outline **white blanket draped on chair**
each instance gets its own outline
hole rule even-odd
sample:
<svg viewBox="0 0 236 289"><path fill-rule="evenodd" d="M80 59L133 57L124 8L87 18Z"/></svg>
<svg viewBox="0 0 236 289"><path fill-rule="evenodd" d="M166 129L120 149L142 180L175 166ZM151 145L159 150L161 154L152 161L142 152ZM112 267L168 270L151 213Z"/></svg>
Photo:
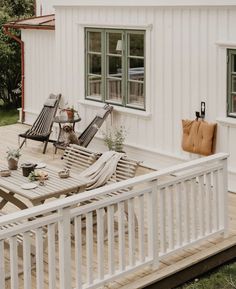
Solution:
<svg viewBox="0 0 236 289"><path fill-rule="evenodd" d="M120 159L124 154L113 151L108 151L104 153L103 153L101 157L92 165L81 173L80 176L82 176L88 179L89 183L86 190L90 190L101 186L105 184L111 177L115 172L116 170L117 165Z"/></svg>

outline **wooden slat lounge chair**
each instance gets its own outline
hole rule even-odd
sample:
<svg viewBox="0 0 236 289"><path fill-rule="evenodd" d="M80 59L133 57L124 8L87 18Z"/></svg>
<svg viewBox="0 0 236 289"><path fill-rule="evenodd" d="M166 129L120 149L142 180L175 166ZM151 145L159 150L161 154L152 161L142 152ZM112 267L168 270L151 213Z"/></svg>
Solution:
<svg viewBox="0 0 236 289"><path fill-rule="evenodd" d="M48 98L44 104L43 108L31 128L24 133L19 135L19 138L24 138L23 142L20 144L20 148L23 146L27 139L44 142L44 146L43 153L45 153L51 132L52 131L53 121L57 111L61 96L61 94L58 95L50 94L49 98Z"/></svg>
<svg viewBox="0 0 236 289"><path fill-rule="evenodd" d="M70 144L66 149L64 153L63 157L65 164L65 168L69 169L73 173L80 173L86 169L94 163L102 154L93 152L93 151L83 147L74 144ZM115 172L112 176L107 183L112 183L117 182L131 178L135 176L139 163L139 162L134 160L130 160L127 156L123 156L118 162L117 167Z"/></svg>
<svg viewBox="0 0 236 289"><path fill-rule="evenodd" d="M107 104L101 109L98 112L94 118L86 128L80 135L78 138L79 144L79 145L83 147L87 147L94 137L99 129L102 125L108 116L112 111L113 109L113 107ZM57 149L61 149L65 150L68 144L62 142L60 143L56 143L54 144L56 149L55 150L55 154L57 150Z"/></svg>
<svg viewBox="0 0 236 289"><path fill-rule="evenodd" d="M79 138L80 146L87 147L97 132L98 130L102 125L105 120L112 111L113 109L113 107L107 104L99 111L95 117L87 127L80 135Z"/></svg>

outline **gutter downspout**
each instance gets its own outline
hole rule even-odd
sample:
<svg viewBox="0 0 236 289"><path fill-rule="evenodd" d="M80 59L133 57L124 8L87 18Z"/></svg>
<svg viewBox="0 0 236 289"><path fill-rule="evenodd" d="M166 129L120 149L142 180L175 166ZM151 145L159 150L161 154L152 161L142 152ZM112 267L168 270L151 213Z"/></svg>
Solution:
<svg viewBox="0 0 236 289"><path fill-rule="evenodd" d="M25 118L25 113L24 109L25 101L25 59L24 46L24 42L18 37L14 35L9 31L9 27L7 25L3 25L3 32L11 38L18 42L20 44L21 48L21 74L22 92L22 104L21 102L22 108L22 123L24 122Z"/></svg>

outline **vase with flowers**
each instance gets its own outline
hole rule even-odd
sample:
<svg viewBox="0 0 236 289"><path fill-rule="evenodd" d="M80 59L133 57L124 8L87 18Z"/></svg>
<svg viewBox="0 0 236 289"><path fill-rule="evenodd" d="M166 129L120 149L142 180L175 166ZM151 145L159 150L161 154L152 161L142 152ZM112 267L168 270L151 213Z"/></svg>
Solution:
<svg viewBox="0 0 236 289"><path fill-rule="evenodd" d="M7 151L7 155L8 167L10 170L16 170L18 167L18 162L21 155L20 150L21 149L10 149L10 147Z"/></svg>

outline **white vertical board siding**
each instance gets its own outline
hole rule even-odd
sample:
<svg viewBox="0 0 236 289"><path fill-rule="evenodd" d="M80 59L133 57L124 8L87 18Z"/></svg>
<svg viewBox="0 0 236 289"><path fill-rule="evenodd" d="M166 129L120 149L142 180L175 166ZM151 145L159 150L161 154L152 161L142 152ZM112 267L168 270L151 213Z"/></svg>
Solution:
<svg viewBox="0 0 236 289"><path fill-rule="evenodd" d="M55 9L53 7L53 0L36 0L36 16L40 16L47 15L55 13Z"/></svg>
<svg viewBox="0 0 236 289"><path fill-rule="evenodd" d="M51 93L56 93L55 76L55 31L30 30L22 30L22 39L25 45L25 101L26 123L32 123L32 122L40 111L45 100L49 95Z"/></svg>
<svg viewBox="0 0 236 289"><path fill-rule="evenodd" d="M134 27L132 26L145 27L151 24L150 33L150 41L147 41L147 59L150 64L147 68L148 82L148 93L147 98L150 104L150 115L146 117L127 113L114 112L114 125L125 124L128 131L126 143L138 149L181 159L187 159L193 157L181 150L181 140L182 134L181 119L195 118L195 111L200 109L200 101L206 101L206 120L216 123L217 117L225 117L226 113L226 50L217 45L218 41L226 41L236 42L236 32L234 28L236 23L236 8L214 7L115 7L56 7L56 30L57 56L59 67L57 74L58 82L58 89L69 102L75 105L79 104L79 111L83 119L79 125L80 130L84 129L97 111L96 102L93 107L84 103L84 27L91 26ZM219 136L226 135L225 145L218 137L217 142L217 150L226 150L231 147L228 142L235 143L227 132L224 127L218 126ZM236 169L236 156L230 159L230 163Z"/></svg>

